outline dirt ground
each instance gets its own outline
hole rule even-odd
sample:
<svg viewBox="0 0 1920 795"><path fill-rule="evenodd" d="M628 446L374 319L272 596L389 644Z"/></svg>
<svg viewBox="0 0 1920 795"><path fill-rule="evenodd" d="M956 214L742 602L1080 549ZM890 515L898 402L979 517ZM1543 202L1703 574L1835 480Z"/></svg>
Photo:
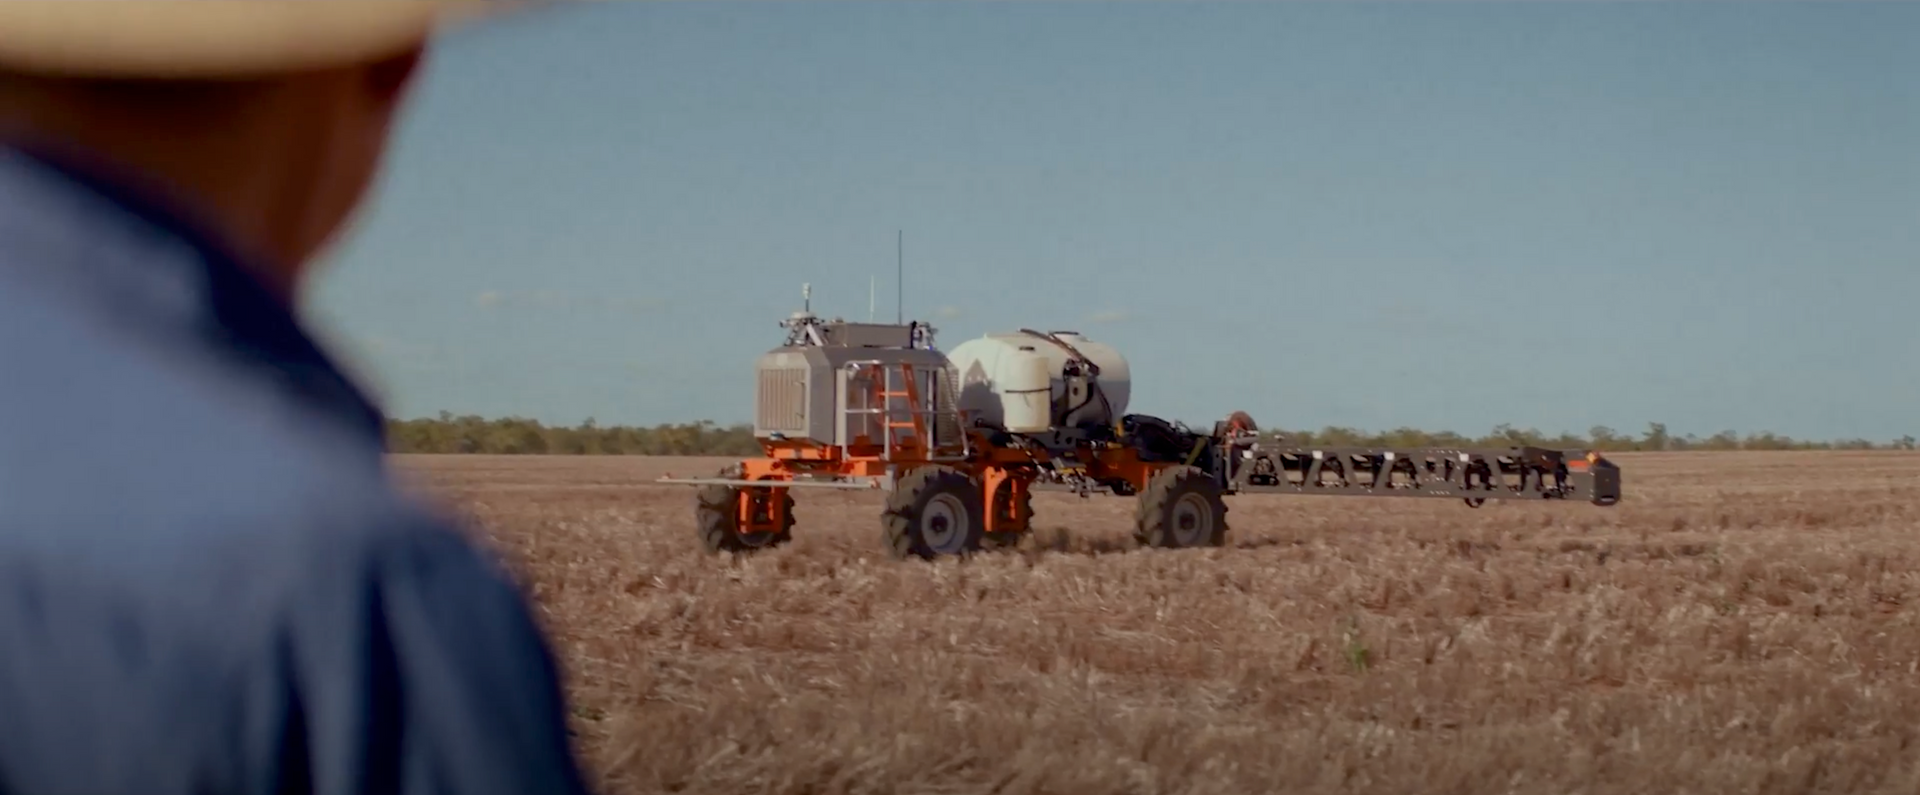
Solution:
<svg viewBox="0 0 1920 795"><path fill-rule="evenodd" d="M1231 496L1228 549L1136 550L1130 536L1131 499L1038 494L1036 538L1021 549L959 564L892 561L881 552L877 494L800 493L795 543L741 562L701 554L692 528L692 489L649 484L659 473L710 475L715 460L600 457L415 457L400 464L468 513L524 574L564 655L584 754L606 793L1240 793L1357 791L1391 793L1920 792L1920 641L1913 603L1920 599L1920 455L1896 453L1723 453L1621 455L1627 498L1615 508L1511 502L1474 509L1446 500Z"/></svg>

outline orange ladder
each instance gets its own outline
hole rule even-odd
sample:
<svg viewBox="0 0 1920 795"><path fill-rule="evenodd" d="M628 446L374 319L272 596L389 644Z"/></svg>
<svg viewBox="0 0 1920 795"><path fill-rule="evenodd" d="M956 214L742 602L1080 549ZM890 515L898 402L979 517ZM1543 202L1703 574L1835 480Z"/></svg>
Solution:
<svg viewBox="0 0 1920 795"><path fill-rule="evenodd" d="M876 390L872 396L878 399L878 407L884 431L884 457L890 461L896 449L895 431L911 429L917 444L930 454L931 446L928 441L918 387L915 378L915 367L910 363L899 363L899 375L904 379L904 389L897 390L892 388L892 373L886 370L885 365L873 365L881 371L874 381ZM908 420L902 421L897 419L889 401L894 398L904 398L907 402Z"/></svg>

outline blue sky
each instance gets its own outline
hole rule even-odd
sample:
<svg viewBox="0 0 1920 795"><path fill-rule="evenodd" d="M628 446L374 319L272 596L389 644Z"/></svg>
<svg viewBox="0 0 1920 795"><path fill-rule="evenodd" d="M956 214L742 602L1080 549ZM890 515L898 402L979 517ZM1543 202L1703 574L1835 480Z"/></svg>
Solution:
<svg viewBox="0 0 1920 795"><path fill-rule="evenodd" d="M426 69L376 195L322 273L308 309L400 417L453 412L628 423L748 419L754 357L781 341L780 320L811 281L817 312L865 318L870 275L880 277L881 316L892 316L895 230L906 232L906 313L939 326L943 345L1018 326L1077 329L1126 353L1136 378L1131 410L1203 423L1242 408L1267 425L1448 428L1479 433L1502 421L1554 431L1665 422L1678 433L1767 430L1814 438L1920 434L1920 356L1913 319L1920 263L1920 4L692 3L609 2L465 32L445 42Z"/></svg>

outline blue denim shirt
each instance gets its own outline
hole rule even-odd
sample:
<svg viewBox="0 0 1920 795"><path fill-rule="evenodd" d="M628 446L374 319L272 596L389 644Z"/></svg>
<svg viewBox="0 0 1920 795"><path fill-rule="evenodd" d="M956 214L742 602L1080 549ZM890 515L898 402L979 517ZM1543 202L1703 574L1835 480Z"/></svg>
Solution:
<svg viewBox="0 0 1920 795"><path fill-rule="evenodd" d="M382 415L233 256L164 208L85 168L0 147L0 792L9 795L212 795L218 793L422 793L523 795L586 792L572 755L554 659L521 593L498 565L438 516L399 493L383 471Z"/></svg>

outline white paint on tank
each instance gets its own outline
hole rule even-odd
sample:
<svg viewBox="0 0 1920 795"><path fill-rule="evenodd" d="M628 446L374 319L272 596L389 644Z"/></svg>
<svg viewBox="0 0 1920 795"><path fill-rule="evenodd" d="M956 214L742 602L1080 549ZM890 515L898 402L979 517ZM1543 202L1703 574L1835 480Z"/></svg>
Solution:
<svg viewBox="0 0 1920 795"><path fill-rule="evenodd" d="M1004 380L997 384L1002 412L1002 425L1010 431L1032 433L1043 432L1051 428L1052 373L1048 359L1030 346L1024 346L1004 353L1004 366L999 369Z"/></svg>
<svg viewBox="0 0 1920 795"><path fill-rule="evenodd" d="M991 333L956 345L947 355L959 377L959 408L973 416L1005 424L1003 394L1020 348L1027 347L1046 359L1049 385L1049 400L1066 395L1066 387L1061 373L1070 360L1069 354L1052 341L1017 332ZM1129 364L1117 349L1073 332L1053 332L1098 366L1101 371L1098 381L1111 407L1112 420L1126 413L1131 386ZM1017 383L1020 376L1014 375L1010 379Z"/></svg>

